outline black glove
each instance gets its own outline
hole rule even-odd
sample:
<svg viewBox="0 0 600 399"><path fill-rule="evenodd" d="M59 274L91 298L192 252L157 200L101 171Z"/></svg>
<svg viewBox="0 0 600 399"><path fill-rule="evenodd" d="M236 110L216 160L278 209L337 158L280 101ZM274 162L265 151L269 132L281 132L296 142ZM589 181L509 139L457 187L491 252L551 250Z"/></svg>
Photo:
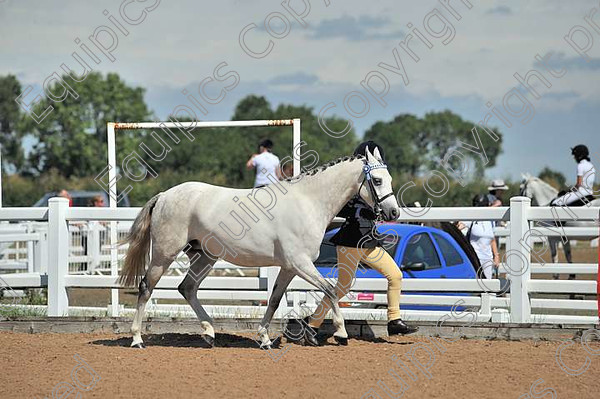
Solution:
<svg viewBox="0 0 600 399"><path fill-rule="evenodd" d="M377 218L377 214L370 209L368 208L362 208L360 211L360 216L365 219L371 220L375 220Z"/></svg>

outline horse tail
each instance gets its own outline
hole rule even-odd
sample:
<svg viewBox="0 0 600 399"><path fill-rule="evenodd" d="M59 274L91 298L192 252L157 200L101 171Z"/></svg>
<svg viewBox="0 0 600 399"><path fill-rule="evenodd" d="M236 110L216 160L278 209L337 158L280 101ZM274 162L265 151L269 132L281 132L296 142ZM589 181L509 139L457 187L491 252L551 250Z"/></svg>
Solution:
<svg viewBox="0 0 600 399"><path fill-rule="evenodd" d="M162 193L159 193L150 199L144 206L136 218L126 239L119 244L129 243L129 245L121 275L119 278L119 283L124 286L136 286L141 282L142 276L145 270L145 265L149 258L150 244L151 242L150 237L151 219L152 211L157 201Z"/></svg>

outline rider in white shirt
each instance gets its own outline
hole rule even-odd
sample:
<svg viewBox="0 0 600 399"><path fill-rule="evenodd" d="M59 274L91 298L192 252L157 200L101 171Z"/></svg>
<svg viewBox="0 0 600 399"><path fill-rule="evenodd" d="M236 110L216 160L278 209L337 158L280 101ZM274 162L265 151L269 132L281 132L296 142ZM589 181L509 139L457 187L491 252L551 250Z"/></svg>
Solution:
<svg viewBox="0 0 600 399"><path fill-rule="evenodd" d="M584 145L577 145L571 150L577 164L577 174L576 185L571 190L555 199L550 204L554 206L582 206L593 199L595 178L596 173L594 165L590 161L588 148ZM583 201L582 198L587 198L588 201Z"/></svg>
<svg viewBox="0 0 600 399"><path fill-rule="evenodd" d="M280 161L278 157L272 153L273 142L269 139L264 139L259 144L259 153L254 155L248 160L246 165L248 169L256 168L256 175L254 187L260 187L271 184L273 182L267 176L272 175L272 180L276 180L280 178L279 165Z"/></svg>
<svg viewBox="0 0 600 399"><path fill-rule="evenodd" d="M480 262L481 268L486 279L492 279L494 268L497 268L500 262L499 253L493 229L493 222L489 221L472 221L463 223L468 227L467 238L475 251ZM473 198L473 206L482 207L492 206L487 195L478 195Z"/></svg>

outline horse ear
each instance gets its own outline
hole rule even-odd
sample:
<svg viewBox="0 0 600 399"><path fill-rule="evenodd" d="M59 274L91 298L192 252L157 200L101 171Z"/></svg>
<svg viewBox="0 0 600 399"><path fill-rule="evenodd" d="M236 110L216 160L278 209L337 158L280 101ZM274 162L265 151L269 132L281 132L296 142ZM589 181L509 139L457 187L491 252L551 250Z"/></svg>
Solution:
<svg viewBox="0 0 600 399"><path fill-rule="evenodd" d="M369 163L375 163L376 160L375 159L368 146L367 146L365 150L365 152L368 164Z"/></svg>
<svg viewBox="0 0 600 399"><path fill-rule="evenodd" d="M377 147L375 147L373 154L376 159L380 161L378 162L383 162L383 160L380 154L379 148Z"/></svg>

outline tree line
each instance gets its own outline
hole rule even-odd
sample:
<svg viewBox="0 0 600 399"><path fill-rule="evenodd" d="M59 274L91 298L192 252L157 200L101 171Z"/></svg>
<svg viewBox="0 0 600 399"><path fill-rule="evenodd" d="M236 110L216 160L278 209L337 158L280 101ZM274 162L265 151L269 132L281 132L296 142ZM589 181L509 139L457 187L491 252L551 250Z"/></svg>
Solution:
<svg viewBox="0 0 600 399"><path fill-rule="evenodd" d="M53 102L54 111L39 124L22 111L14 99L22 94L22 85L14 75L0 76L0 144L2 153L3 192L4 206L30 206L47 192L62 189L101 190L94 179L107 165L106 122L137 122L157 119L144 100L145 88L128 85L115 73L102 74L92 71L83 82L75 82L68 76L62 77L78 91L79 99L68 97L62 102ZM147 161L158 174L156 178L149 177L136 184L130 195L131 205L140 206L155 194L181 182L194 180L232 187L252 187L255 172L246 170L245 162L256 149L258 140L269 137L274 143L274 151L281 159L292 154L292 129L288 127L264 128L227 128L197 129L193 131L194 140L174 145L162 162ZM425 202L428 196L422 187L428 171L436 168L445 155L463 142L472 143L471 130L475 124L446 109L440 112L430 112L421 117L406 113L398 115L390 121L377 121L366 131L364 138L376 141L384 147L396 190L409 179L418 185L407 193L405 200ZM300 118L302 122L303 151L314 150L319 154L320 164L351 153L360 140L353 129L344 138L334 138L323 131L313 108L306 105L281 104L274 106L261 96L249 95L238 102L231 120ZM502 134L497 127L492 129L499 138L496 142L486 135L480 135L489 161L485 166L476 156L470 158L472 172L465 187L452 180L448 194L434 201L437 206L467 206L474 194L486 191L485 170L495 165L502 150ZM143 143L158 153L159 148L151 137L151 130L119 130L117 137L117 164ZM327 117L324 122L334 131L342 131L349 122L337 117ZM553 185L565 185L564 177L548 168L543 174ZM33 110L42 110L49 106L49 100L43 98ZM518 184L512 184L509 195L518 193Z"/></svg>

